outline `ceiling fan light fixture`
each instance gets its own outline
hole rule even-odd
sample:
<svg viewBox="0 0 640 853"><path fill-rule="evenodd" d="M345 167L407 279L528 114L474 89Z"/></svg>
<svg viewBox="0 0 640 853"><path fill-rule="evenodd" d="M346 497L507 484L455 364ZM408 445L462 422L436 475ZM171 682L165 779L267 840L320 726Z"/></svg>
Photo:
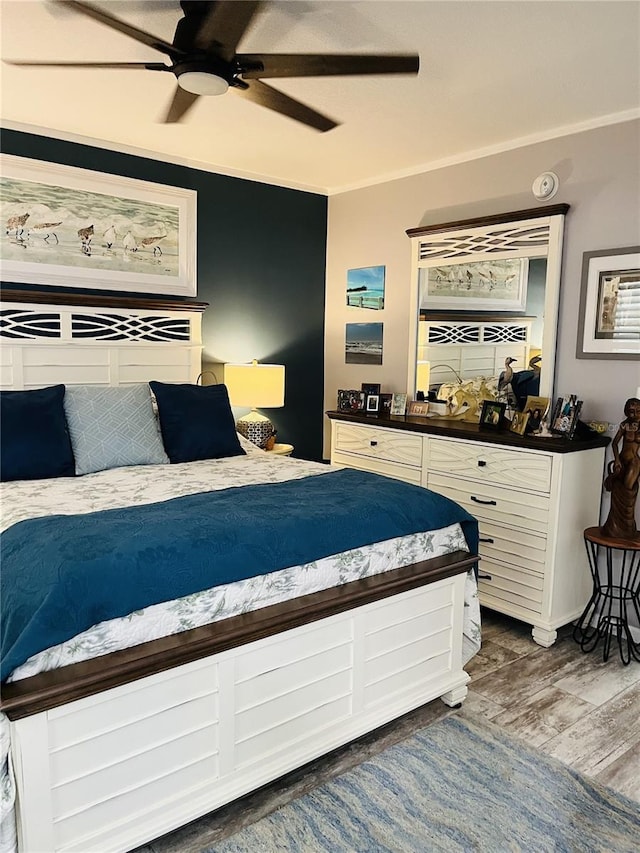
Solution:
<svg viewBox="0 0 640 853"><path fill-rule="evenodd" d="M206 96L213 95L222 95L228 90L229 85L226 79L211 72L203 71L184 71L177 78L178 83L181 88L193 94Z"/></svg>

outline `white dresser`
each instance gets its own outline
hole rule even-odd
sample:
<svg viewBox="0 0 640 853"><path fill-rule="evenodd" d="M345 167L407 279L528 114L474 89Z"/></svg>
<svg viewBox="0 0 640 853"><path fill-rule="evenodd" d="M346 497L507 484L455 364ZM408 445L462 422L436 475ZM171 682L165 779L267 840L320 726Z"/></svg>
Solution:
<svg viewBox="0 0 640 853"><path fill-rule="evenodd" d="M543 647L554 644L558 628L579 617L591 594L591 580L583 538L584 529L599 522L606 440L596 435L583 441L558 439L529 439L509 434L482 432L476 425L450 425L404 420L376 420L330 412L332 427L331 462L377 473L427 487L456 501L478 519L480 535L480 604L533 625L533 639Z"/></svg>

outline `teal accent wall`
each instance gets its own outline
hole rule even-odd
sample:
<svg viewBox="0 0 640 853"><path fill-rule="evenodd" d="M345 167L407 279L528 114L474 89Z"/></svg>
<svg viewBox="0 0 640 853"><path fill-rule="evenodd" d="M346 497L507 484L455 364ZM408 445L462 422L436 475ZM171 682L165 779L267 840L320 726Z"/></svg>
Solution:
<svg viewBox="0 0 640 853"><path fill-rule="evenodd" d="M204 362L245 362L255 358L262 362L281 363L286 367L285 408L265 411L278 430L278 441L295 445L295 456L317 460L322 458L325 269L327 228L327 200L325 196L207 172L202 170L16 131L2 130L2 152L101 172L197 190L197 239L198 299L209 302L203 317Z"/></svg>

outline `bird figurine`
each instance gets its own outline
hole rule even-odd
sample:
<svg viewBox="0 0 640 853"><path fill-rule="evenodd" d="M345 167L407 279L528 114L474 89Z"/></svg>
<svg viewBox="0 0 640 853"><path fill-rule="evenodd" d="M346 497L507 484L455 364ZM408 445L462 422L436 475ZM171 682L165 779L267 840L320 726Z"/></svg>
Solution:
<svg viewBox="0 0 640 853"><path fill-rule="evenodd" d="M513 392L512 383L514 375L514 371L511 365L518 360L512 357L505 358L505 369L499 374L497 386L497 390L498 400L506 402L509 408L515 403L515 397Z"/></svg>
<svg viewBox="0 0 640 853"><path fill-rule="evenodd" d="M506 393L507 387L511 385L514 373L513 368L510 366L518 360L516 358L508 357L505 360L505 369L499 374L498 383L498 393Z"/></svg>
<svg viewBox="0 0 640 853"><path fill-rule="evenodd" d="M541 365L542 357L541 355L534 355L530 360L528 364L528 369L533 371L535 373L539 373L541 369Z"/></svg>

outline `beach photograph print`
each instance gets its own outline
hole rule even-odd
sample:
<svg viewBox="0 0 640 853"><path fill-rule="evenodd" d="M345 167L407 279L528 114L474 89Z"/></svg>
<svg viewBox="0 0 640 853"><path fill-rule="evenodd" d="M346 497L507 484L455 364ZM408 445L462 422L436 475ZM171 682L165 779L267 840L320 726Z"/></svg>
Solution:
<svg viewBox="0 0 640 853"><path fill-rule="evenodd" d="M385 266L372 266L356 269L347 270L347 306L380 310L384 308L385 279Z"/></svg>
<svg viewBox="0 0 640 853"><path fill-rule="evenodd" d="M348 364L358 364L381 365L383 354L383 323L346 323L346 332L345 361Z"/></svg>
<svg viewBox="0 0 640 853"><path fill-rule="evenodd" d="M34 174L24 177L25 167L6 168L4 157L0 186L0 211L3 227L0 233L0 253L4 279L39 284L61 284L67 286L195 295L195 282L185 280L190 276L195 279L195 251L193 264L188 262L189 242L185 208L182 197L187 191L44 163Z"/></svg>

